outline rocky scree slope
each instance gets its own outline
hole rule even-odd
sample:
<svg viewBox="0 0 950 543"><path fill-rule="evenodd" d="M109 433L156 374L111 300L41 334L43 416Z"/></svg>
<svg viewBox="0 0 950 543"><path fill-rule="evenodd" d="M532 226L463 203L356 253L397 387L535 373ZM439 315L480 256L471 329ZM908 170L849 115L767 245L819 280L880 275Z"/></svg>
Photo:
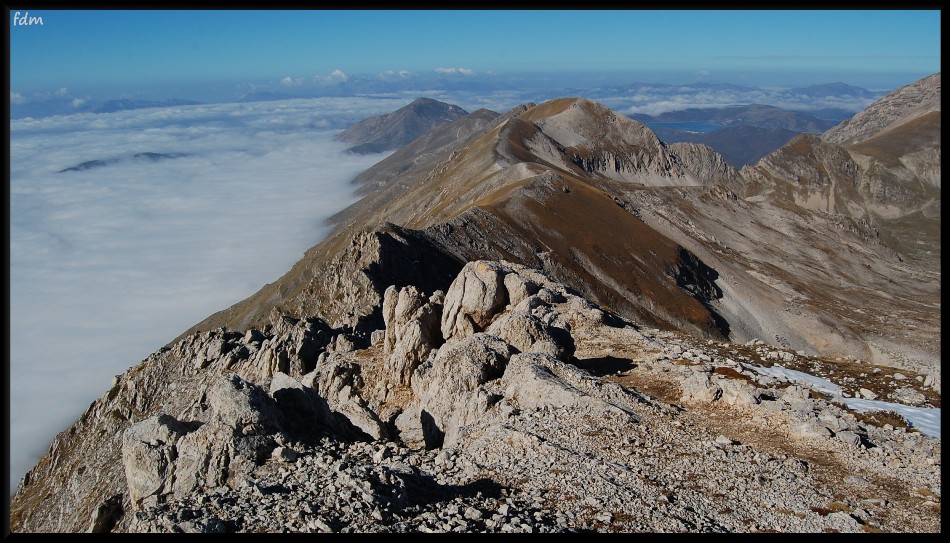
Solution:
<svg viewBox="0 0 950 543"><path fill-rule="evenodd" d="M939 531L940 441L903 426L899 417L870 417L849 411L836 399L762 371L774 360L789 364L848 365L764 346L721 343L635 325L597 307L535 270L501 260L466 263L445 291L389 286L383 293L384 327L369 334L369 344L318 319L300 320L275 313L272 327L239 333L222 329L193 334L133 367L68 430L56 438L48 455L27 475L12 503L11 522L14 531L215 532L343 532L814 531ZM932 380L923 388L914 377L867 365L867 373L882 372L914 389L917 403L940 402ZM888 389L886 378L876 390L883 396L910 398L907 390Z"/></svg>

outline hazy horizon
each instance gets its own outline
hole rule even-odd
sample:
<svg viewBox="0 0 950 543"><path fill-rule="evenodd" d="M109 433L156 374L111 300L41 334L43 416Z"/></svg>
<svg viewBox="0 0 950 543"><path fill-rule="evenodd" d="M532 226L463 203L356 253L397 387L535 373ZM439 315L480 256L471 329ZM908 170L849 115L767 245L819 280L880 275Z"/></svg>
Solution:
<svg viewBox="0 0 950 543"><path fill-rule="evenodd" d="M253 93L277 93L291 97L358 96L434 91L474 93L547 91L553 88L588 88L656 83L676 85L727 84L774 89L840 82L883 94L940 70L940 12L923 10L813 11L684 10L680 11L469 11L398 10L146 11L11 10L10 74L11 111L14 119L22 105L61 101L78 111L92 102L114 99L157 100L180 99L208 103L229 103Z"/></svg>

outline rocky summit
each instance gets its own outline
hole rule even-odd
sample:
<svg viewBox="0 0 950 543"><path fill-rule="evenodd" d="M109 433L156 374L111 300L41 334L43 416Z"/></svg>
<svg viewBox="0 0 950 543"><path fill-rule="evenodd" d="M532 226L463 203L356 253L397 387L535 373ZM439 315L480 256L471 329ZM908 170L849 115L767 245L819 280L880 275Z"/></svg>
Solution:
<svg viewBox="0 0 950 543"><path fill-rule="evenodd" d="M586 99L570 98L520 106L502 115L485 109L443 121L356 178L361 200L335 217L336 229L282 277L249 298L210 316L125 373L50 445L49 451L21 481L10 505L13 532L188 532L215 533L338 532L939 532L941 528L939 316L939 236L926 229L909 239L907 226L939 219L939 182L933 184L933 107L925 102L940 74L923 89L904 88L825 136L802 135L740 172L703 144L665 144L645 126Z"/></svg>

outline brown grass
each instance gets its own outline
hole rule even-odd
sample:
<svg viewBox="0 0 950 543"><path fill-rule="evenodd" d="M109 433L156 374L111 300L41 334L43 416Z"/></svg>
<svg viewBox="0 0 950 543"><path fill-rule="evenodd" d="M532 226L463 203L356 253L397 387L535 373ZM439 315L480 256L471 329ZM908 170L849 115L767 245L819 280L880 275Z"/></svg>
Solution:
<svg viewBox="0 0 950 543"><path fill-rule="evenodd" d="M941 118L941 112L937 111L928 113L857 144L849 146L849 149L864 155L874 157L890 167L897 167L902 166L899 157L940 141Z"/></svg>
<svg viewBox="0 0 950 543"><path fill-rule="evenodd" d="M737 380L741 380L755 385L755 381L750 376L739 373L738 371L730 367L714 367L712 374L720 375L729 379Z"/></svg>
<svg viewBox="0 0 950 543"><path fill-rule="evenodd" d="M719 333L714 317L698 300L679 287L667 271L679 269L679 246L615 204L608 195L583 181L564 174L553 186L540 182L533 182L484 208L501 219L522 239L531 239L551 249L551 257L572 280L566 281L576 287L583 285L586 291L581 293L600 305L607 305L642 318L645 325L663 327L688 325L714 337ZM654 305L647 310L640 305L639 299L650 299ZM571 193L564 193L562 187L568 187ZM625 292L617 292L617 286L621 286Z"/></svg>

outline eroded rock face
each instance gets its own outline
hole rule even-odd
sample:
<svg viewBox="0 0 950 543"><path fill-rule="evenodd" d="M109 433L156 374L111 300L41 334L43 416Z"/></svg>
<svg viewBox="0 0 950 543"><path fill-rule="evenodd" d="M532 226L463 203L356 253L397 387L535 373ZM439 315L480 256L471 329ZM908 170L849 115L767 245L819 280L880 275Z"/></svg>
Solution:
<svg viewBox="0 0 950 543"><path fill-rule="evenodd" d="M213 488L230 482L239 475L248 473L268 456L276 445L274 436L281 433L286 422L280 407L295 415L306 414L301 396L293 396L291 392L303 392L302 387L290 386L286 374L276 380L272 389L280 400L276 401L261 387L233 374L219 380L206 394L211 415L207 423L179 421L167 413L154 416L133 425L123 435L122 457L131 501L134 508L163 502L169 495L182 496L202 488Z"/></svg>
<svg viewBox="0 0 950 543"><path fill-rule="evenodd" d="M428 298L414 286L408 286L398 290L392 285L385 291L383 305L383 314L386 331L384 343L384 351L388 356L386 373L396 385L409 385L412 373L428 356L430 352L442 343L441 325L443 292L437 291Z"/></svg>
<svg viewBox="0 0 950 543"><path fill-rule="evenodd" d="M456 342L449 343L442 347L432 362L422 365L414 375L412 387L415 400L395 419L402 440L411 446L432 448L455 444L460 428L478 419L490 407L492 396L480 386L502 376L508 360L515 351L511 346L495 336L477 333Z"/></svg>
<svg viewBox="0 0 950 543"><path fill-rule="evenodd" d="M337 433L354 438L382 439L389 437L389 431L379 417L367 404L366 400L356 392L363 385L360 366L335 354L331 354L315 371L302 378L302 384L312 389L321 403L327 406L326 424L333 428Z"/></svg>
<svg viewBox="0 0 950 543"><path fill-rule="evenodd" d="M495 315L509 303L509 295L504 279L511 269L501 263L490 261L476 261L465 265L446 293L441 324L442 335L447 341L455 338L464 337L486 329Z"/></svg>
<svg viewBox="0 0 950 543"><path fill-rule="evenodd" d="M327 347L331 340L339 336L332 336L332 329L321 319L298 319L274 313L270 316L273 324L268 329L270 338L262 339L258 350L252 357L249 365L257 368L262 377L268 378L279 372L298 377L307 373L315 367L318 354Z"/></svg>

